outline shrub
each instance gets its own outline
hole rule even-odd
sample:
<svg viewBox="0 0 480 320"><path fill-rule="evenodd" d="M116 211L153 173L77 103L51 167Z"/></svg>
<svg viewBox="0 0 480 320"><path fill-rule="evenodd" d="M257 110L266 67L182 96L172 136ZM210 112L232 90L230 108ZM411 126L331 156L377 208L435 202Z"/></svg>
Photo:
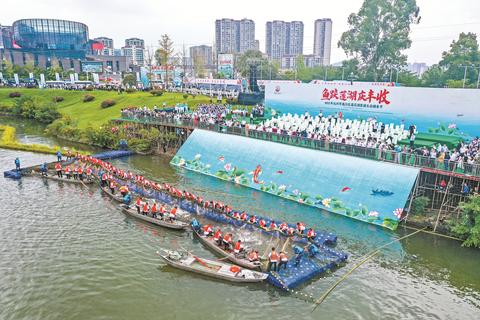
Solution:
<svg viewBox="0 0 480 320"><path fill-rule="evenodd" d="M94 87L93 89L93 86L88 86L84 89L87 91L93 91Z"/></svg>
<svg viewBox="0 0 480 320"><path fill-rule="evenodd" d="M162 96L163 94L163 90L151 90L150 93L151 94L154 96Z"/></svg>
<svg viewBox="0 0 480 320"><path fill-rule="evenodd" d="M422 215L425 214L425 208L429 205L430 201L431 200L427 197L423 196L416 198L412 201L412 206L411 210L413 214L418 214Z"/></svg>
<svg viewBox="0 0 480 320"><path fill-rule="evenodd" d="M462 202L458 205L460 206L462 216L458 221L454 222L452 228L452 232L458 237L464 240L462 246L475 247L480 248L480 196L478 195L468 197L467 202Z"/></svg>
<svg viewBox="0 0 480 320"><path fill-rule="evenodd" d="M187 99L189 95L187 94L183 94L183 98L186 99Z"/></svg>
<svg viewBox="0 0 480 320"><path fill-rule="evenodd" d="M124 91L127 93L135 93L137 90L134 88L128 88Z"/></svg>
<svg viewBox="0 0 480 320"><path fill-rule="evenodd" d="M116 101L111 99L107 99L107 100L102 101L101 106L103 108L107 108L112 106L116 104Z"/></svg>
<svg viewBox="0 0 480 320"><path fill-rule="evenodd" d="M64 97L60 96L57 96L53 97L53 102L57 103L60 102L64 101Z"/></svg>
<svg viewBox="0 0 480 320"><path fill-rule="evenodd" d="M83 97L83 102L90 102L94 100L96 98L92 95L88 94Z"/></svg>
<svg viewBox="0 0 480 320"><path fill-rule="evenodd" d="M10 92L9 95L10 98L14 98L21 97L22 94L19 92Z"/></svg>

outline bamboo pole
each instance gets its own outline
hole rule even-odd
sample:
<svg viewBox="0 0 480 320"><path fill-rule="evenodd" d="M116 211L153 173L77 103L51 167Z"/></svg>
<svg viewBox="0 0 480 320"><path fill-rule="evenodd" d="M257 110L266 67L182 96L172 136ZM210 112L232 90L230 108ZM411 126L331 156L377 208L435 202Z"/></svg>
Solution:
<svg viewBox="0 0 480 320"><path fill-rule="evenodd" d="M328 289L320 298L316 300L315 305L311 313L313 313L316 309L328 296L333 290L351 274L362 265L369 260L378 254L382 248L384 248L396 242L403 240L425 230L425 227L402 237L398 239L393 240L383 245L367 254L364 258L345 274Z"/></svg>

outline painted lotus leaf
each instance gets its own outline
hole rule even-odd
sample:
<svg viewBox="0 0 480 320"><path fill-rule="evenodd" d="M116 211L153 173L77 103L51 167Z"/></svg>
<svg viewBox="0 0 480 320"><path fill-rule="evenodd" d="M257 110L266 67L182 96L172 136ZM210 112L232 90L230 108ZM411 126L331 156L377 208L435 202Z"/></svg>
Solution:
<svg viewBox="0 0 480 320"><path fill-rule="evenodd" d="M316 195L315 198L317 200L323 200L323 197L319 195Z"/></svg>

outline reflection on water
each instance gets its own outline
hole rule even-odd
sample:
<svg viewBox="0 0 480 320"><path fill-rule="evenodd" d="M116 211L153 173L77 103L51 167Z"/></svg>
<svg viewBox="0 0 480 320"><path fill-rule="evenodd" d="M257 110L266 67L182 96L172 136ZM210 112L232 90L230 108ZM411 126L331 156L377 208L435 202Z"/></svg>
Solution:
<svg viewBox="0 0 480 320"><path fill-rule="evenodd" d="M312 305L291 295L279 291L266 284L242 286L216 281L175 270L162 264L154 252L160 247L185 248L210 259L215 257L187 232L179 233L151 226L125 216L95 187L87 188L33 178L14 181L1 178L0 183L0 295L0 319L226 319L265 318L340 319L478 319L480 294L479 251L462 248L456 242L424 234L419 234L387 249L357 270L333 292L315 313L311 313ZM175 184L213 199L224 199L237 208L294 222L302 220L319 228L335 232L339 237L338 249L349 253L350 259L345 267L315 280L303 288L302 292L317 297L352 266L359 257L384 243L402 236L404 231L392 232L215 179L193 173L173 170L168 164L168 157L135 156L114 161L117 165L143 172L150 177ZM19 156L26 165L53 160L53 156L33 154L0 149L0 167L4 170L12 168L14 157Z"/></svg>

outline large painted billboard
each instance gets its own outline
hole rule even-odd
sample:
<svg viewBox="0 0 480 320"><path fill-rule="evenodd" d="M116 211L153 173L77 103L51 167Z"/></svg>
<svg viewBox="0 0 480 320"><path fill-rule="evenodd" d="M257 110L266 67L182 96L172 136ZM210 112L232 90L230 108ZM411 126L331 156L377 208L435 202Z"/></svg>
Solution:
<svg viewBox="0 0 480 320"><path fill-rule="evenodd" d="M218 57L218 73L223 75L224 77L228 79L232 79L233 78L234 68L234 58L233 54L219 54Z"/></svg>
<svg viewBox="0 0 480 320"><path fill-rule="evenodd" d="M307 112L314 115L320 112L327 113L342 112L344 117L365 119L370 118L375 118L385 123L405 124L407 126L414 123L420 132L426 132L472 136L480 136L480 90L466 89L420 88L394 86L371 83L329 82L323 82L305 84L289 83L280 84L272 83L266 85L265 102L267 106L284 113L296 114Z"/></svg>
<svg viewBox="0 0 480 320"><path fill-rule="evenodd" d="M314 150L249 138L196 129L189 137L171 161L173 165L269 193L280 197L320 208L356 219L390 228L395 229L419 171L415 168Z"/></svg>

